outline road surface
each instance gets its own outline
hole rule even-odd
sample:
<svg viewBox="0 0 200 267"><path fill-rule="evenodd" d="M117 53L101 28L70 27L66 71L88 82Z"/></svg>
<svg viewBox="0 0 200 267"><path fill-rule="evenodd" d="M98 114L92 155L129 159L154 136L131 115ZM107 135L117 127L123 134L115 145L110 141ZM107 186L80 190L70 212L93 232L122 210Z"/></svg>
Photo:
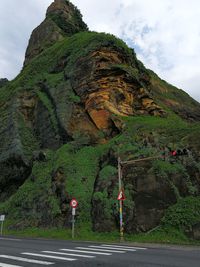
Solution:
<svg viewBox="0 0 200 267"><path fill-rule="evenodd" d="M128 244L115 244L101 243L83 242L61 241L55 240L18 238L0 237L0 267L21 267L25 266L30 267L49 266L62 267L62 266L73 267L124 267L200 267L200 248L196 247L161 246L157 245L147 245L136 246Z"/></svg>

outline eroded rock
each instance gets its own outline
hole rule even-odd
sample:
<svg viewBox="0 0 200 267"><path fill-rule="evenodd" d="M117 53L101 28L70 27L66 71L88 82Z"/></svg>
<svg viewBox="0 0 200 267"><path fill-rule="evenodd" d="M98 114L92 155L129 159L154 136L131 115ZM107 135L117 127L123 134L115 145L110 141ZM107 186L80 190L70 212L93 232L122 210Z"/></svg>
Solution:
<svg viewBox="0 0 200 267"><path fill-rule="evenodd" d="M72 4L67 0L54 0L47 10L45 20L32 32L26 52L25 57L24 66L26 66L32 59L54 43L62 39L67 36L70 36L78 32L87 30L87 25L82 21L82 17L78 9Z"/></svg>

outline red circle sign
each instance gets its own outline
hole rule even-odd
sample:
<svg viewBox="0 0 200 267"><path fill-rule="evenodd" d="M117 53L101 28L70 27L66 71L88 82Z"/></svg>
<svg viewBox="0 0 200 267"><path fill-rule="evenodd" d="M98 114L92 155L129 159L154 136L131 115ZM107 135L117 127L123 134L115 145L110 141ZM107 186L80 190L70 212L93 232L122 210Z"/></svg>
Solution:
<svg viewBox="0 0 200 267"><path fill-rule="evenodd" d="M72 208L76 208L78 205L78 201L74 198L73 198L70 203L70 205Z"/></svg>

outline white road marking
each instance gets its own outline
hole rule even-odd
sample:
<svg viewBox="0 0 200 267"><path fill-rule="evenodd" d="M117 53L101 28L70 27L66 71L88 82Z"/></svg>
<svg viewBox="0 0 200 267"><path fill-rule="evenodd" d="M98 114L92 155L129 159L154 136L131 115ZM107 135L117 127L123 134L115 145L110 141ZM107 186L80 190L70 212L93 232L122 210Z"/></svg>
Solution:
<svg viewBox="0 0 200 267"><path fill-rule="evenodd" d="M60 255L71 256L83 257L88 258L95 258L96 256L85 255L75 254L61 252L47 251L42 251L42 253L47 253Z"/></svg>
<svg viewBox="0 0 200 267"><path fill-rule="evenodd" d="M1 258L4 258L14 260L25 262L34 263L39 264L48 265L55 264L51 262L41 261L31 259L19 257L7 255L0 255Z"/></svg>
<svg viewBox="0 0 200 267"><path fill-rule="evenodd" d="M3 263L0 263L0 267L21 267L23 266L15 265L7 264Z"/></svg>
<svg viewBox="0 0 200 267"><path fill-rule="evenodd" d="M101 246L111 247L120 248L118 249L122 248L133 249L145 250L148 248L138 247L132 247L126 246L112 245L108 245L104 244Z"/></svg>
<svg viewBox="0 0 200 267"><path fill-rule="evenodd" d="M54 256L41 254L33 253L24 252L20 254L34 256L48 258L56 259L70 261L74 261L77 259L67 258Z"/></svg>
<svg viewBox="0 0 200 267"><path fill-rule="evenodd" d="M89 246L93 248L105 248L105 249L108 249L108 247L105 246ZM136 251L135 249L125 249L125 248L120 248L120 250L122 250L122 251ZM117 248L116 247L109 247L110 250L116 250ZM119 248L118 248L119 249Z"/></svg>
<svg viewBox="0 0 200 267"><path fill-rule="evenodd" d="M113 254L110 253L96 252L84 250L80 250L66 249L61 249L59 250L65 251L69 251L83 253L93 254L102 255L108 255L108 256Z"/></svg>
<svg viewBox="0 0 200 267"><path fill-rule="evenodd" d="M118 253L127 253L125 251L121 251L117 250L113 251L115 250L109 250L109 248L107 249L95 248L91 248L91 246L90 246L86 248L88 249L87 250L97 251L104 252L111 252L115 253L113 252ZM87 249L84 247L75 247L78 249Z"/></svg>

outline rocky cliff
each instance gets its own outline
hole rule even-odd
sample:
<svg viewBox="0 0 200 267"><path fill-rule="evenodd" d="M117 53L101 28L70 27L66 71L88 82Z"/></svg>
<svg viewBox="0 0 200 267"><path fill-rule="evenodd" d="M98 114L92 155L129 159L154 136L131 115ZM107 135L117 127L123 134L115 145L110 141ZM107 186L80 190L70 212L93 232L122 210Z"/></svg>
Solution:
<svg viewBox="0 0 200 267"><path fill-rule="evenodd" d="M169 224L167 212L170 207L176 203L191 197L198 203L200 174L198 137L200 132L200 104L185 93L162 80L154 73L146 68L137 58L135 53L124 42L109 34L90 32L82 19L79 11L68 0L55 0L47 10L46 18L32 33L26 53L23 71L12 82L3 82L0 92L0 198L0 212L6 213L10 219L15 219L16 227L36 226L69 225L71 214L69 204L71 198L75 196L79 200L78 221L92 223L92 229L96 231L112 231L118 227L118 204L116 199L118 194L117 161L119 155L123 161L159 156L159 160L140 161L123 168L123 185L126 197L124 203L125 227L126 233L146 232L160 224ZM183 228L188 231L200 219L197 215L194 220ZM188 152L173 157L170 151L182 149Z"/></svg>
<svg viewBox="0 0 200 267"><path fill-rule="evenodd" d="M24 64L25 66L33 58L39 54L44 50L56 42L63 39L64 37L71 36L76 33L82 31L87 31L87 25L82 21L82 17L78 9L74 6L68 1L64 0L57 0L52 3L47 10L45 20L32 32L26 52Z"/></svg>

